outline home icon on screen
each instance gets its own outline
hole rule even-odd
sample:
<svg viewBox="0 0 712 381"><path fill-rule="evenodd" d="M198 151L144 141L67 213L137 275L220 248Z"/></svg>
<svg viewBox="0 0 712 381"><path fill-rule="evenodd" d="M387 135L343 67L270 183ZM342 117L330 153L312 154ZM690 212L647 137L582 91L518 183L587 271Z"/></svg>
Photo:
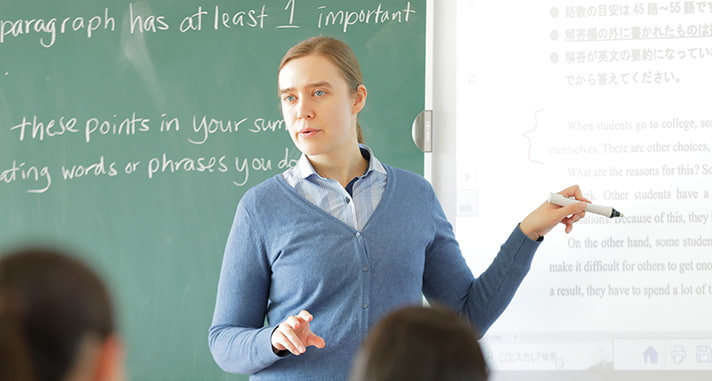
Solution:
<svg viewBox="0 0 712 381"><path fill-rule="evenodd" d="M644 363L657 364L658 362L658 351L657 351L651 346L649 346L643 353L643 355Z"/></svg>

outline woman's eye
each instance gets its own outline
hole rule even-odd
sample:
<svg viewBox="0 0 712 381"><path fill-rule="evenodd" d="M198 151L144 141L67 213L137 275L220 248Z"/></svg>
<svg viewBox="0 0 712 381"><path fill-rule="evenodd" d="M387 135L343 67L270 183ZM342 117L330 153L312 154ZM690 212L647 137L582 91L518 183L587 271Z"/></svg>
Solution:
<svg viewBox="0 0 712 381"><path fill-rule="evenodd" d="M320 97L327 94L326 93L326 92L322 90L316 90L314 93L315 96Z"/></svg>
<svg viewBox="0 0 712 381"><path fill-rule="evenodd" d="M296 99L296 97L292 95L289 95L284 97L284 101L291 103L295 101Z"/></svg>

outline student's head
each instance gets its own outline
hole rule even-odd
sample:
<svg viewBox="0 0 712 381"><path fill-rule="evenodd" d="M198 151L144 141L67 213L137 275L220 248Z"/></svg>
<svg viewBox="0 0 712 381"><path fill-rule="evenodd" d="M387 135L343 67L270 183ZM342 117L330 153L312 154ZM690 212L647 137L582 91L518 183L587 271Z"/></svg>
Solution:
<svg viewBox="0 0 712 381"><path fill-rule="evenodd" d="M106 286L94 272L80 261L58 250L42 248L23 248L0 255L0 379L22 381L89 381L120 380L123 376L123 353L122 346L115 333L114 311Z"/></svg>
<svg viewBox="0 0 712 381"><path fill-rule="evenodd" d="M476 338L477 334L465 320L455 312L442 306L427 307L413 306L399 309L386 316L371 329L356 358L351 375L351 381L398 381L402 380L415 381L437 380L460 381L486 380L488 376L488 369Z"/></svg>
<svg viewBox="0 0 712 381"><path fill-rule="evenodd" d="M283 115L291 136L298 148L307 154L337 148L348 138L351 145L353 140L362 143L363 139L357 116L365 105L367 94L359 64L351 48L342 41L326 37L313 37L299 43L288 50L280 63L278 79L278 87ZM324 141L320 142L321 147L316 147L315 138L322 138L317 131L324 127L329 127L320 132L329 140L329 145L324 148ZM307 128L305 135L300 136L299 132ZM310 131L317 135L309 135Z"/></svg>

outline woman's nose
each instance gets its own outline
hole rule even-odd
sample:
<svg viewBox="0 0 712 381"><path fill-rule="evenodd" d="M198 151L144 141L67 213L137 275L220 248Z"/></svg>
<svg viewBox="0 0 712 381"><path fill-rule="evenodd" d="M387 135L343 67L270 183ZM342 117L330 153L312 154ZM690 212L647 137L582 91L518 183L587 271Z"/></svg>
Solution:
<svg viewBox="0 0 712 381"><path fill-rule="evenodd" d="M314 110L313 106L309 100L300 100L297 110L297 117L300 119L312 119L314 116Z"/></svg>

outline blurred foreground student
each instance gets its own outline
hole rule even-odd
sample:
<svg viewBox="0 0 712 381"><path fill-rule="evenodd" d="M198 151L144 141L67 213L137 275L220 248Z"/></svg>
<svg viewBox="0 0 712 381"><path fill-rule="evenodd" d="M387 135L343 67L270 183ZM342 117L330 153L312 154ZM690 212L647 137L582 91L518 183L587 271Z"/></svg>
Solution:
<svg viewBox="0 0 712 381"><path fill-rule="evenodd" d="M0 256L0 381L118 381L124 379L124 358L123 347L116 333L112 304L106 286L94 272L80 261L54 249L34 248L24 248Z"/></svg>
<svg viewBox="0 0 712 381"><path fill-rule="evenodd" d="M423 295L432 303L443 303L464 315L483 334L507 306L528 270L543 236L561 222L567 233L584 214L584 202L561 207L546 202L517 223L513 220L513 229L488 269L476 279L466 264L450 225L430 184L420 175L384 164L363 141L358 116L366 104L367 92L358 62L352 50L341 41L325 37L313 37L294 46L283 57L278 73L278 92L287 132L303 155L295 166L248 190L240 200L226 244L209 338L210 349L217 364L228 372L252 374L255 380L346 380L356 351L371 325L396 308L421 302ZM578 185L562 190L563 196L584 199ZM509 190L513 195L526 190L526 183L519 189ZM491 230L466 234L495 234ZM388 129L392 126L376 125L371 128Z"/></svg>
<svg viewBox="0 0 712 381"><path fill-rule="evenodd" d="M424 307L420 305L402 308L392 312L374 326L358 352L351 375L350 381L429 381L436 380L459 381L484 381L488 379L488 369L480 347L476 339L479 335L472 328L470 324L454 311L443 306Z"/></svg>

